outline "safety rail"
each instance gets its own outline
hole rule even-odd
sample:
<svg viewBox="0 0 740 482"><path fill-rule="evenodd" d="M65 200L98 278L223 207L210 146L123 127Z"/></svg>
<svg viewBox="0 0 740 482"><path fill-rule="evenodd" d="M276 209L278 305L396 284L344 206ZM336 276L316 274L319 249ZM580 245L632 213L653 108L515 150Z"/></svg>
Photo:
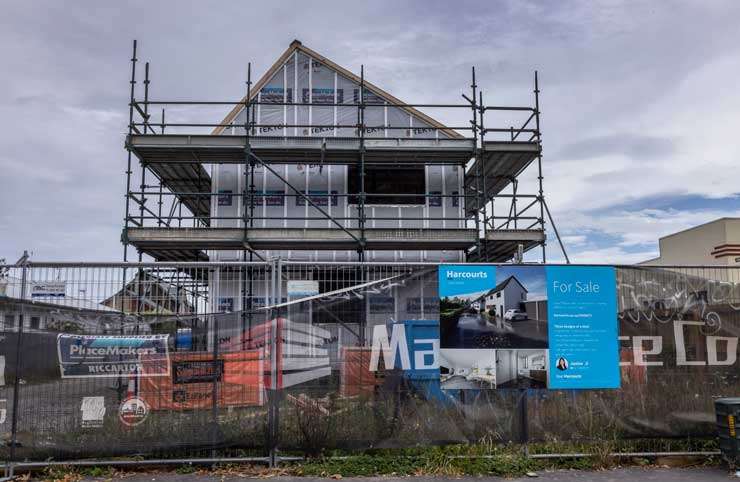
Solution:
<svg viewBox="0 0 740 482"><path fill-rule="evenodd" d="M245 208L250 211L248 221L271 221L273 225L283 220L327 223L327 218L317 209L325 207L333 211L332 218L338 221L359 221L357 193L342 193L334 191L320 194L310 191L297 194L282 192L254 192L244 193L220 192L201 192L144 190L146 191L129 191L129 199L142 208L140 214L130 214L128 221L138 227L149 225L166 226L215 226L219 220L244 221L245 216L241 214L224 215L217 212L212 204L214 200L219 208L235 208L240 212ZM422 221L431 223L444 222L442 227L459 228L472 220L472 214L464 215L462 207L466 200L475 197L469 194L410 193L384 194L373 194L365 193L365 218L368 222L377 221L397 221L402 224L413 221ZM537 215L526 215L538 204L539 196L532 194L505 193L498 196L499 215L493 211L486 217L492 229L516 229L531 221L525 229L531 229L542 222ZM306 207L306 215L280 214L279 218L266 212L285 206L289 201L293 207ZM375 215L371 208L398 208L401 212L398 216ZM195 206L204 206L206 210L194 213L188 208L184 213L181 209L184 200ZM373 203L374 199L385 200L392 197L397 202ZM517 201L528 203L523 207L517 208ZM420 209L424 210L424 215L412 214ZM501 206L505 200L508 204L508 209ZM265 214L258 213L264 206Z"/></svg>

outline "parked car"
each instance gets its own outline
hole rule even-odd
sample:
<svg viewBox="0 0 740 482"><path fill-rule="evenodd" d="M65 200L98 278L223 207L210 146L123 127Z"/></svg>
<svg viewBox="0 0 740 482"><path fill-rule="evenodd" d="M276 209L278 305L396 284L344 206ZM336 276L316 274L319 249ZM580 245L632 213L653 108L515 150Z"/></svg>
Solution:
<svg viewBox="0 0 740 482"><path fill-rule="evenodd" d="M508 309L504 314L504 319L508 321L528 320L528 314L517 309Z"/></svg>

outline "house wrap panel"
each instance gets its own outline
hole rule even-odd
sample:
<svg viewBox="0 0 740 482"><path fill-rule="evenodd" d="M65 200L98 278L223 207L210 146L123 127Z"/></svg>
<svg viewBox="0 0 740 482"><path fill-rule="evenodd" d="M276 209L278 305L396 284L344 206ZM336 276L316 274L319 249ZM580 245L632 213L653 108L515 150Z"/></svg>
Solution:
<svg viewBox="0 0 740 482"><path fill-rule="evenodd" d="M320 126L290 128L266 126L255 130L255 135L322 136L357 136L355 128L325 129L321 125L356 125L358 108L350 105L335 107L327 104L351 104L360 101L360 87L358 83L336 72L327 65L299 51L295 51L264 85L256 95L259 100L268 104L256 107L255 118L258 124L286 125L291 124ZM461 175L454 166L427 166L425 170L425 190L427 194L439 193L440 197L429 197L420 205L396 204L368 206L368 226L409 228L440 227L464 227L464 222L452 219L424 221L420 219L402 219L427 217L448 218L461 217L461 203L445 196L460 191ZM253 221L256 227L336 227L268 171L259 166L255 170L254 216L260 218ZM285 165L270 166L323 209L340 218L357 218L357 207L347 198L348 172L347 166ZM412 137L431 138L448 136L401 108L388 106L385 99L366 88L364 94L365 108L366 137ZM211 211L217 215L242 216L241 181L245 173L227 165L213 166L214 192L233 190L232 206L214 206ZM427 259L457 261L463 258L460 252L424 252L417 249L403 252L390 251L367 253L367 259L382 261L402 260L419 261ZM280 255L291 259L353 261L358 258L355 252L325 252L273 251L270 256ZM245 115L243 110L224 134L242 135ZM212 253L212 259L232 259L241 253L221 252ZM311 106L269 105L270 102L308 102ZM241 221L236 219L229 223L215 221L214 226L241 226ZM356 220L343 219L339 222L348 227L359 227ZM390 218L373 220L374 217Z"/></svg>

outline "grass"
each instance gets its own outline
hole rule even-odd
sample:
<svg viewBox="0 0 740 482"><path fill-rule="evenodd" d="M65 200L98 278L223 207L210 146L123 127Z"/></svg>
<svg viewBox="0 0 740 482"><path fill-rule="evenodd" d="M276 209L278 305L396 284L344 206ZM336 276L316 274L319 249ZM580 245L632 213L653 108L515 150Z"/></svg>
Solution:
<svg viewBox="0 0 740 482"><path fill-rule="evenodd" d="M575 444L551 442L530 444L528 448L529 454L554 453L588 453L594 456L585 458L535 459L528 457L520 444L496 444L487 438L476 444L398 449L377 449L358 451L334 451L299 462L282 464L279 468L269 469L260 465L236 464L223 464L218 466L174 465L166 469L143 469L147 472L170 470L182 475L195 473L212 476L265 477L280 475L329 477L384 476L457 476L468 475L475 476L492 475L506 477L521 476L531 472L562 469L599 470L618 466L645 465L656 463L652 459L641 457L615 459L610 454L615 452L678 451L703 451L716 450L716 442L709 440L657 440L653 439L622 441L617 440ZM34 478L64 482L77 482L83 478L110 479L124 477L127 473L110 467L98 466L81 468L77 467L54 466L37 473ZM708 465L721 463L718 457L708 457L701 463Z"/></svg>
<svg viewBox="0 0 740 482"><path fill-rule="evenodd" d="M585 444L553 443L528 445L529 453L586 453L594 455L586 458L534 459L527 456L521 445L513 444L496 445L483 441L479 444L409 449L394 449L367 451L348 455L340 452L335 452L326 457L311 459L293 466L291 470L295 475L318 476L340 475L344 477L350 476L409 475L445 475L450 476L473 475L492 475L508 477L520 476L530 472L561 469L596 470L623 465L645 465L653 462L643 457L615 459L610 454L615 452L678 451L697 451L716 450L716 442L710 441L697 442L668 440L636 440L632 441L604 441ZM719 464L719 458L706 458L706 464Z"/></svg>

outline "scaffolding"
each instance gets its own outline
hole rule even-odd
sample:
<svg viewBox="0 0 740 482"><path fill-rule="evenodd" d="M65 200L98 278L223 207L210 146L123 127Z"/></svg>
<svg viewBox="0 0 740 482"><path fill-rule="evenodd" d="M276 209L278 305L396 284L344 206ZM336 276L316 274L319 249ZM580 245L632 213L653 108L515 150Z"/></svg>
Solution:
<svg viewBox="0 0 740 482"><path fill-rule="evenodd" d="M300 100L296 94L266 99L259 95L267 75L253 85L250 62L247 68L245 97L238 101L191 101L150 99L149 62L144 65L143 98L137 95L137 44L134 40L131 70L128 135L125 144L128 155L123 238L125 262L130 244L136 248L140 262L144 253L159 261L206 261L209 251L241 251L243 260L262 259L265 250L344 250L357 252L356 261L364 262L368 251L423 249L463 252L467 262L503 262L520 259L523 253L540 246L542 262L546 261L545 215L562 246L544 197L538 75L534 73L533 106L487 106L472 67L470 90L459 104L406 104L366 82L364 65L353 79L360 88L352 102L336 98L313 103L312 93ZM456 166L463 171L461 186L457 192L372 193L365 187L368 169L426 168L430 166ZM282 169L282 165L347 166L354 189L316 193L292 184ZM260 108L309 109L318 107L335 109L333 123L296 122L265 122L257 113ZM414 126L393 125L385 119L380 126L366 121L367 111L398 107L424 119L423 136L415 136ZM205 165L237 165L241 167L241 192L218 192ZM233 112L220 123L204 123L172 119L171 110L231 107ZM267 225L270 218L256 208L288 199L306 207L304 216L284 216L284 226ZM374 196L416 199L426 209L377 215L372 208ZM447 127L416 109L470 112L469 125ZM239 215L217 215L212 206L226 197L239 199L242 207ZM257 190L255 169L259 169L286 187L282 192ZM525 191L519 185L519 176L532 165L537 171L536 191ZM335 115L338 108L354 110L355 122L341 124ZM327 64L331 62L295 41L289 47ZM448 204L458 207L451 213L432 214L428 207ZM140 161L139 189L134 189L133 157ZM507 125L491 120L492 115L514 119ZM331 210L340 201L353 209ZM303 226L287 226L287 221L305 222ZM403 222L417 222L411 227L403 227ZM291 135L301 129L309 135ZM242 123L235 114L244 113Z"/></svg>

